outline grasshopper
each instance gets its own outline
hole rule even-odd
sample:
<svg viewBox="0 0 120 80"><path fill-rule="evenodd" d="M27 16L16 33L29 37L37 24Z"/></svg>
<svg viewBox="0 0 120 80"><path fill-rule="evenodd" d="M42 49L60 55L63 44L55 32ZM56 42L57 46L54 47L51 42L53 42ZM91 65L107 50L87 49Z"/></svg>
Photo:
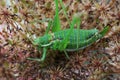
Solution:
<svg viewBox="0 0 120 80"><path fill-rule="evenodd" d="M29 58L27 59L39 61L44 61L46 56L47 50L50 49L55 50L64 51L65 54L68 59L69 59L69 57L67 53L67 51L75 51L86 48L88 46L89 46L101 38L105 36L104 35L108 32L109 27L105 27L102 31L100 31L96 29L92 29L88 30L80 29L79 28L75 29L73 28L76 23L78 27L79 25L80 27L80 22L81 22L80 18L74 17L73 18L71 23L70 24L70 29L60 30L60 22L58 14L58 0L55 0L56 6L56 11L55 16L53 22L55 23L51 25L53 26L52 29L53 33L49 33L49 34L47 33L41 37L36 38L33 42L33 44L39 46L37 47L41 49L42 47L43 51L42 57L41 59L37 59ZM50 25L48 28L49 30ZM48 33L48 30L47 31Z"/></svg>

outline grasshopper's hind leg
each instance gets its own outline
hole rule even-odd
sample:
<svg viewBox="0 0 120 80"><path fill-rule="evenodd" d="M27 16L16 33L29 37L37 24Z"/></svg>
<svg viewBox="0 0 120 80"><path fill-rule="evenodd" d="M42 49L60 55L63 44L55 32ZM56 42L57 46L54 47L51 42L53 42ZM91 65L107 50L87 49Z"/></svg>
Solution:
<svg viewBox="0 0 120 80"><path fill-rule="evenodd" d="M37 58L28 58L29 60L40 61L44 61L46 56L47 49L45 48L43 48L43 54L41 59Z"/></svg>
<svg viewBox="0 0 120 80"><path fill-rule="evenodd" d="M65 56L66 54L67 59L71 59L70 58L67 52L64 50Z"/></svg>

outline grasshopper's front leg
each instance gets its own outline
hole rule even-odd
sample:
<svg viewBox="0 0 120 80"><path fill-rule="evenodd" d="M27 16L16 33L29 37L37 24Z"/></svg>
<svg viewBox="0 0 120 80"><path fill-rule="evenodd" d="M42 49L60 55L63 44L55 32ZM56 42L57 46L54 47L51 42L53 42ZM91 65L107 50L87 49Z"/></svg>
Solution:
<svg viewBox="0 0 120 80"><path fill-rule="evenodd" d="M29 60L40 61L44 61L46 57L47 48L45 46L43 49L43 54L41 59L37 58L28 58Z"/></svg>

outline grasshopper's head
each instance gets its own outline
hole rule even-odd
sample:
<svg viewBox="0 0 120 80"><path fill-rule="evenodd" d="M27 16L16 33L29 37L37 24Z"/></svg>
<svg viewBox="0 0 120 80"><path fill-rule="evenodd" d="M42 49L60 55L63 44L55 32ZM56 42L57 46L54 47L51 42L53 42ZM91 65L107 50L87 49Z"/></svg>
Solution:
<svg viewBox="0 0 120 80"><path fill-rule="evenodd" d="M35 45L40 46L38 47L43 47L44 45L48 45L49 44L51 40L51 36L48 34L45 35L41 37L36 38L33 43Z"/></svg>

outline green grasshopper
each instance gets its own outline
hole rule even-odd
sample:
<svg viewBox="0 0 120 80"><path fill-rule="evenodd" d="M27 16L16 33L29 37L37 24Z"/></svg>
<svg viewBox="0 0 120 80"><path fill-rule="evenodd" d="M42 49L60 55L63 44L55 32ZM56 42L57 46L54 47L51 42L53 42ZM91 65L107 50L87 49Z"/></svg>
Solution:
<svg viewBox="0 0 120 80"><path fill-rule="evenodd" d="M33 42L33 44L38 46L38 48L43 49L43 54L41 59L37 59L29 58L27 59L39 61L44 61L46 56L47 50L50 49L62 51L64 51L65 54L68 59L69 59L69 57L67 53L67 51L75 51L86 48L88 46L92 44L101 38L105 36L104 35L108 32L109 27L105 27L102 31L96 30L98 29L93 29L87 30L76 28L78 29L73 29L74 25L77 24L77 26L81 26L80 25L81 20L79 18L75 17L73 17L72 22L70 24L70 29L60 30L60 22L58 14L58 0L55 0L56 6L56 14L54 18L54 24L52 24L53 28L52 29L53 33L48 34L47 32L44 36L36 38ZM50 25L48 28L49 30ZM48 33L48 30L47 31Z"/></svg>

